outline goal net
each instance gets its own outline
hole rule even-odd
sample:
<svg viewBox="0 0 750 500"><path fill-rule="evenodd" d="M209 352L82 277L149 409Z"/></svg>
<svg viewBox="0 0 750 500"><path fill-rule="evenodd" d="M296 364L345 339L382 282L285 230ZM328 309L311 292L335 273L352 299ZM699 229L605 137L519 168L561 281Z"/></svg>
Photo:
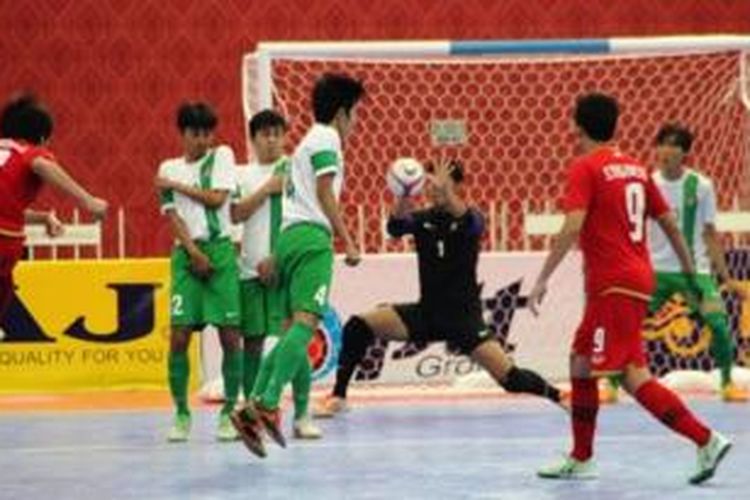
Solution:
<svg viewBox="0 0 750 500"><path fill-rule="evenodd" d="M313 83L323 72L345 72L363 80L368 97L358 111L356 129L346 144L346 185L342 200L348 226L366 253L408 251L408 245L387 240L382 225L391 201L384 181L389 162L408 155L422 161L446 156L459 158L466 167L466 196L485 213L489 221L484 250L543 250L550 237L527 231L528 215L558 211L566 163L577 154L572 110L576 97L592 90L616 95L622 109L616 140L622 149L650 164L656 132L666 122L680 122L696 132L696 141L689 162L714 179L720 211L733 212L750 205L750 128L748 70L749 37L590 40L554 42L473 42L295 43L261 44L256 52L245 56L242 69L243 109L247 118L264 107L276 107L290 121L289 146L296 143L312 122L310 96ZM661 374L681 367L706 369L712 366L706 351L670 350L658 326L648 342L658 355L656 371ZM741 305L731 302L732 326L740 347L745 343L740 327ZM690 344L689 334L683 332L681 340ZM681 361L685 354L696 363ZM744 363L742 348L737 358Z"/></svg>

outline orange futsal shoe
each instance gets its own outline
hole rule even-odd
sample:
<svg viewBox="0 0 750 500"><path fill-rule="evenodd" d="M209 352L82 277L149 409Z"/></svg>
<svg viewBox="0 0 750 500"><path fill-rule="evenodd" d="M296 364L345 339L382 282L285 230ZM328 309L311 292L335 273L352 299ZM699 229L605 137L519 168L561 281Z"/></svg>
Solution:
<svg viewBox="0 0 750 500"><path fill-rule="evenodd" d="M277 408L272 410L264 408L259 404L255 402L254 408L258 418L263 425L268 434L277 444L283 448L286 448L286 441L281 429L281 411Z"/></svg>
<svg viewBox="0 0 750 500"><path fill-rule="evenodd" d="M237 431L240 438L251 453L261 458L265 458L267 455L262 437L263 425L256 411L252 402L251 402L237 409L230 414L230 420L233 426Z"/></svg>
<svg viewBox="0 0 750 500"><path fill-rule="evenodd" d="M723 401L728 402L747 402L750 398L750 396L747 391L730 382L730 383L725 386L721 390L721 396Z"/></svg>

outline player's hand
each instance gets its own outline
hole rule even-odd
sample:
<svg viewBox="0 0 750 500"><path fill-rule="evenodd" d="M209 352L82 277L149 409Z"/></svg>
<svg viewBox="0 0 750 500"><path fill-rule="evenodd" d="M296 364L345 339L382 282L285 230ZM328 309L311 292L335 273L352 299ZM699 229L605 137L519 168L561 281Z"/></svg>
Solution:
<svg viewBox="0 0 750 500"><path fill-rule="evenodd" d="M275 282L276 276L276 269L275 260L271 255L258 263L256 267L256 271L261 282L266 285L271 285Z"/></svg>
<svg viewBox="0 0 750 500"><path fill-rule="evenodd" d="M47 236L54 238L62 235L65 230L64 226L61 222L55 215L53 212L48 212L44 223Z"/></svg>
<svg viewBox="0 0 750 500"><path fill-rule="evenodd" d="M190 254L190 259L192 272L197 276L203 279L208 278L213 272L213 267L208 257L203 253L199 251Z"/></svg>
<svg viewBox="0 0 750 500"><path fill-rule="evenodd" d="M528 306L534 316L539 316L539 310L538 308L547 292L547 286L546 282L537 282L534 286L531 292L527 298L527 302Z"/></svg>
<svg viewBox="0 0 750 500"><path fill-rule="evenodd" d="M264 187L265 192L268 196L276 194L280 194L283 192L284 184L284 175L273 174L268 180L265 184Z"/></svg>
<svg viewBox="0 0 750 500"><path fill-rule="evenodd" d="M453 169L453 162L450 160L442 157L435 165L433 174L432 175L433 186L437 189L443 191L447 190L450 186L451 178L451 173Z"/></svg>
<svg viewBox="0 0 750 500"><path fill-rule="evenodd" d="M345 250L345 259L344 261L347 266L353 267L358 265L361 261L361 256L358 248L352 243L348 243Z"/></svg>
<svg viewBox="0 0 750 500"><path fill-rule="evenodd" d="M85 209L94 216L96 220L100 220L104 218L108 209L108 202L100 198L92 197L86 202Z"/></svg>
<svg viewBox="0 0 750 500"><path fill-rule="evenodd" d="M729 293L736 295L740 299L744 301L748 299L748 293L744 286L738 281L730 279L726 281L721 287L721 289Z"/></svg>

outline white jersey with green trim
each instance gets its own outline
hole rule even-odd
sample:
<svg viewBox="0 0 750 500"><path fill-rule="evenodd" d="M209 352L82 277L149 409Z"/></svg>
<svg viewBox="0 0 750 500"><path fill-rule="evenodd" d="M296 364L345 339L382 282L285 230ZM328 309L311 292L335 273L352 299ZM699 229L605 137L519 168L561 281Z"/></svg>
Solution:
<svg viewBox="0 0 750 500"><path fill-rule="evenodd" d="M209 151L197 161L189 162L183 157L168 159L161 163L158 172L158 176L202 189L225 190L232 194L236 188L234 155L230 147L222 145ZM187 196L172 190L163 190L160 194L161 212L165 213L169 210L175 210L178 216L184 221L191 239L204 241L229 236L231 232L231 223L230 214L231 196L227 196L225 203L219 208L211 209Z"/></svg>
<svg viewBox="0 0 750 500"><path fill-rule="evenodd" d="M681 177L675 180L669 180L659 171L655 172L652 177L656 185L673 211L679 228L693 252L693 257L697 272L704 274L711 272L710 258L703 237L704 229L707 224L715 224L717 208L716 197L712 181L707 177L691 169L686 168ZM678 258L665 234L657 224L653 222L650 225L649 245L653 267L656 272L681 272L682 268ZM690 188L686 189L686 182L692 174L697 178L694 195L690 193ZM690 217L693 212L695 217Z"/></svg>
<svg viewBox="0 0 750 500"><path fill-rule="evenodd" d="M242 280L254 279L258 277L256 267L260 262L271 254L273 246L281 228L282 206L282 194L273 194L265 199L252 215L242 223L242 229L241 248L239 260L240 276ZM272 175L277 174L284 175L288 170L289 158L285 156L270 164L251 163L248 167L237 168L237 194L233 200L237 201L251 195L264 185Z"/></svg>
<svg viewBox="0 0 750 500"><path fill-rule="evenodd" d="M311 128L296 148L292 158L289 175L286 185L283 208L283 218L282 229L298 223L308 222L321 225L331 230L331 224L322 209L317 196L317 178L323 175L334 174L333 187L335 199L339 200L344 178L344 166L341 141L339 134L334 128L327 125L316 123Z"/></svg>

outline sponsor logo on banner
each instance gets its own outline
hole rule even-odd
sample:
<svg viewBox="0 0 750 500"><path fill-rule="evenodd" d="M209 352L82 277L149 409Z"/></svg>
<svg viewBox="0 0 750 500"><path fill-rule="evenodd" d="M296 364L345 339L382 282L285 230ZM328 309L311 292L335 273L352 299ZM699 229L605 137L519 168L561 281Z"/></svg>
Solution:
<svg viewBox="0 0 750 500"><path fill-rule="evenodd" d="M153 260L137 261L68 261L23 263L16 268L15 277L18 287L10 307L2 323L3 339L0 343L0 392L47 391L110 388L164 388L166 380L166 356L168 344L168 260ZM192 350L193 362L197 359Z"/></svg>
<svg viewBox="0 0 750 500"><path fill-rule="evenodd" d="M337 367L339 353L341 348L342 334L342 326L338 313L330 306L324 314L314 335L308 347L308 354L312 368L312 378L314 382L325 377Z"/></svg>
<svg viewBox="0 0 750 500"><path fill-rule="evenodd" d="M712 333L702 316L691 311L685 298L679 294L675 294L651 317L647 320L644 326L643 336L646 341L650 370L659 377L673 370L692 370L709 371L716 366L711 351ZM741 366L748 366L750 350L750 324L746 320L747 312L738 298L724 295L724 303L728 312L729 326L733 344L736 348L736 363Z"/></svg>

